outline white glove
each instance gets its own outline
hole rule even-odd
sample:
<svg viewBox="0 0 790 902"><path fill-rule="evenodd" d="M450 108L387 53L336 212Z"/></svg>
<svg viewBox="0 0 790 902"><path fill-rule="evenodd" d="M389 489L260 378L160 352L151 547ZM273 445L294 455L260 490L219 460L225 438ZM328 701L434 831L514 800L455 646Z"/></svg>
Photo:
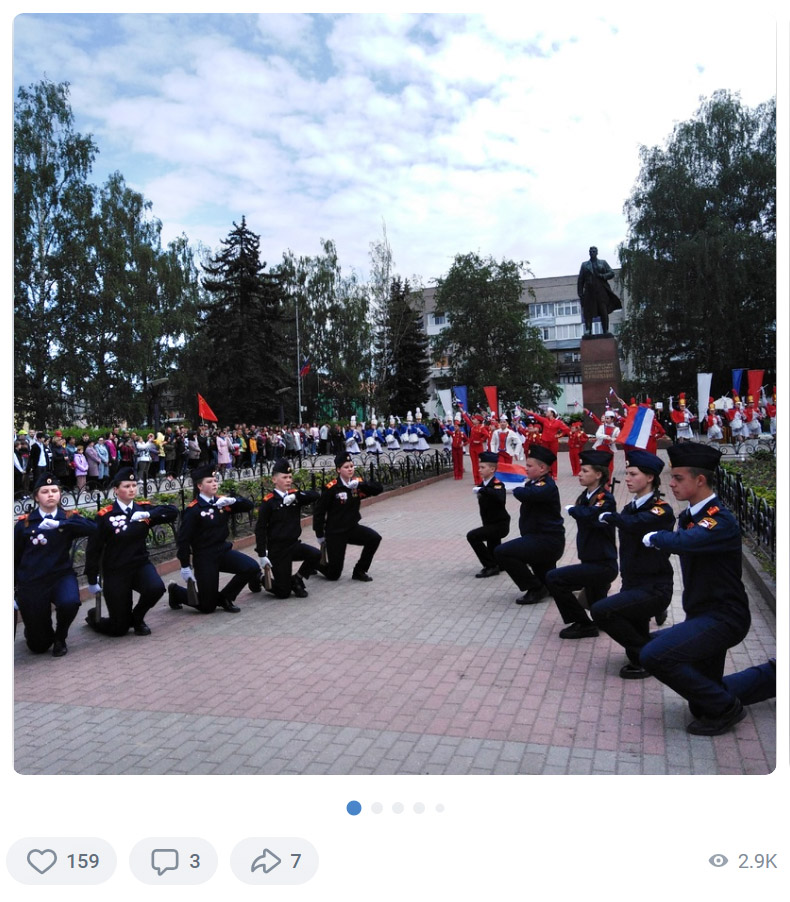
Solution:
<svg viewBox="0 0 790 902"><path fill-rule="evenodd" d="M95 583L97 584L89 584L87 588L88 588L89 592L94 595L98 595L102 590L101 584Z"/></svg>
<svg viewBox="0 0 790 902"><path fill-rule="evenodd" d="M150 517L150 513L146 511L139 511L133 513L131 517L131 522L138 522L144 520L148 520Z"/></svg>
<svg viewBox="0 0 790 902"><path fill-rule="evenodd" d="M648 533L643 536L642 540L642 544L646 547L652 547L651 538L655 535L657 531L653 531Z"/></svg>
<svg viewBox="0 0 790 902"><path fill-rule="evenodd" d="M264 557L259 557L259 564L262 570L266 567L271 567L272 565L270 559L266 556L262 556Z"/></svg>
<svg viewBox="0 0 790 902"><path fill-rule="evenodd" d="M193 578L193 570L189 567L182 567L180 571L181 577L185 582Z"/></svg>
<svg viewBox="0 0 790 902"><path fill-rule="evenodd" d="M473 491L476 495L477 494L481 491L482 487L483 486L477 486L473 487Z"/></svg>
<svg viewBox="0 0 790 902"><path fill-rule="evenodd" d="M38 528L42 530L50 530L59 528L61 524L57 519L45 516L40 523Z"/></svg>
<svg viewBox="0 0 790 902"><path fill-rule="evenodd" d="M349 488L353 489L357 487L359 484L359 479L355 478L348 483Z"/></svg>
<svg viewBox="0 0 790 902"><path fill-rule="evenodd" d="M565 508L566 511L569 512L571 511L574 506L575 505L566 505Z"/></svg>
<svg viewBox="0 0 790 902"><path fill-rule="evenodd" d="M295 493L289 493L284 497L282 502L283 506L289 506L295 503L297 499Z"/></svg>
<svg viewBox="0 0 790 902"><path fill-rule="evenodd" d="M232 505L236 503L236 498L228 496L223 496L217 499L215 506L219 509Z"/></svg>
<svg viewBox="0 0 790 902"><path fill-rule="evenodd" d="M604 512L600 514L599 515L598 519L600 523L604 523L606 522L608 517L612 516L612 512Z"/></svg>

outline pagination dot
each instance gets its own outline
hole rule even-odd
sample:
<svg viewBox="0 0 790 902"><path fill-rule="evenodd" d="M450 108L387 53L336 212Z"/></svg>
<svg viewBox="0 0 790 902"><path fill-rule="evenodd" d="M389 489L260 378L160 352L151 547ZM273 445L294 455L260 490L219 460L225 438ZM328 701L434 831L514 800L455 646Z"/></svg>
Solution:
<svg viewBox="0 0 790 902"><path fill-rule="evenodd" d="M347 802L346 809L349 814L353 816L360 814L362 807L360 803L355 800Z"/></svg>

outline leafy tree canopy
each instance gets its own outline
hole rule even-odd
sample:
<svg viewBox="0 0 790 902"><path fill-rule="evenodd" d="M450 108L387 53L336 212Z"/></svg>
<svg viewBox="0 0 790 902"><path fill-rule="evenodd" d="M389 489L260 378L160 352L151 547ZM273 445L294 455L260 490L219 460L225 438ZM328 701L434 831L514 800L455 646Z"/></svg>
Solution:
<svg viewBox="0 0 790 902"><path fill-rule="evenodd" d="M538 330L528 324L528 306L522 299L522 273L526 271L526 264L508 260L496 261L493 257L481 258L477 253L456 256L447 275L437 281L434 300L435 312L446 316L450 324L432 340L435 360L446 359L449 371L446 385L467 385L470 404L484 403L483 386L490 385L498 386L500 402L517 403L534 408L545 395L556 399L560 391L551 377L555 370L554 359L543 343Z"/></svg>
<svg viewBox="0 0 790 902"><path fill-rule="evenodd" d="M776 111L773 99L753 109L743 106L738 95L722 90L702 101L694 118L675 127L665 147L641 148L641 172L625 208L629 226L628 240L619 248L623 276L631 298L620 337L639 381L656 395L695 390L697 372L713 372L713 393L726 392L731 384L730 369L740 367L772 370L775 364L776 161L775 154Z"/></svg>

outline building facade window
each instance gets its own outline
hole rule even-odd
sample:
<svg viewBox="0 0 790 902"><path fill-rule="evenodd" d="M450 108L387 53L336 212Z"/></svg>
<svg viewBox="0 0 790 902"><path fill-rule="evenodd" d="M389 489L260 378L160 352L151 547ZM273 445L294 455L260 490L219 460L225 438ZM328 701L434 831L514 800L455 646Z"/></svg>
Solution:
<svg viewBox="0 0 790 902"><path fill-rule="evenodd" d="M556 316L580 316L580 306L578 301L563 301L556 304Z"/></svg>

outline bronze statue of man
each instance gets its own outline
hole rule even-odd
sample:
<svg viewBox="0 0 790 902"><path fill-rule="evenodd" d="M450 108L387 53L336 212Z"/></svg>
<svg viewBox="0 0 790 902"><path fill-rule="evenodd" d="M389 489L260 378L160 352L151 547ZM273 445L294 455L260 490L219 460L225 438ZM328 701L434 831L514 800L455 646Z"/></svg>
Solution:
<svg viewBox="0 0 790 902"><path fill-rule="evenodd" d="M590 259L582 263L577 282L577 292L582 304L583 317L585 325L585 337L592 336L593 320L596 316L600 318L603 335L609 335L609 313L622 307L621 301L610 288L608 281L614 278L615 273L606 261L598 259L598 249L594 246L589 249Z"/></svg>

